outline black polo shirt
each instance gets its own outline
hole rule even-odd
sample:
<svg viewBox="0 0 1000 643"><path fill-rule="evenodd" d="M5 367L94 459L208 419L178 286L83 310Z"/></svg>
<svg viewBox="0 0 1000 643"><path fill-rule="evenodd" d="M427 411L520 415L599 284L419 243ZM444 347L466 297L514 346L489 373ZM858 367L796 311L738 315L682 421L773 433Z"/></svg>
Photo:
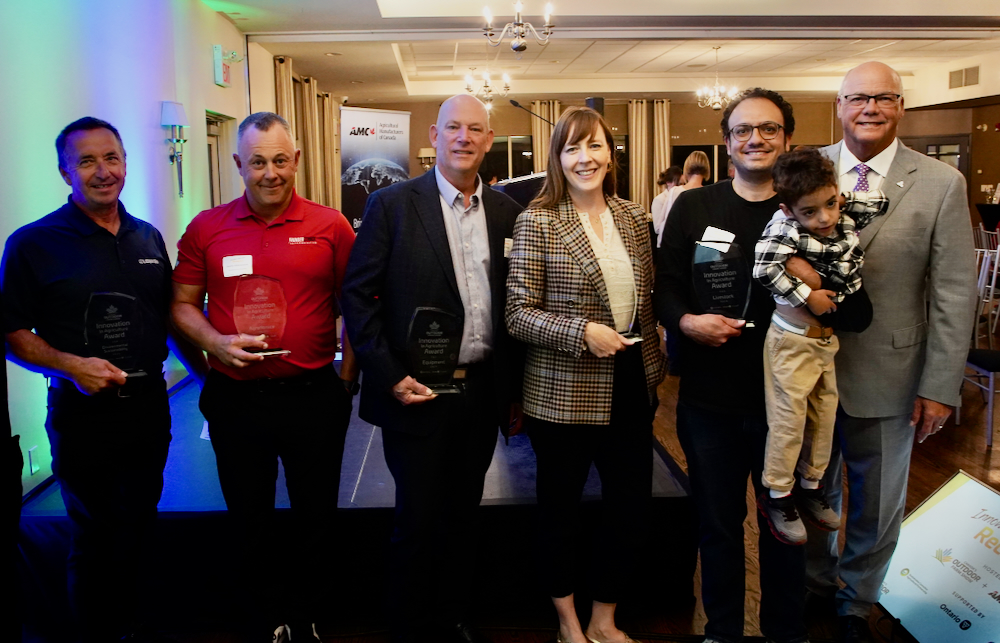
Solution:
<svg viewBox="0 0 1000 643"><path fill-rule="evenodd" d="M96 356L85 340L85 317L91 293L114 292L135 297L142 328L142 339L135 351L137 366L151 374L160 373L167 354L166 340L171 288L172 267L161 235L153 226L128 214L119 200L118 207L120 226L116 236L98 225L76 206L70 197L66 205L42 218L15 231L7 240L0 272L3 306L4 333L25 329L33 330L55 349L84 357Z"/></svg>

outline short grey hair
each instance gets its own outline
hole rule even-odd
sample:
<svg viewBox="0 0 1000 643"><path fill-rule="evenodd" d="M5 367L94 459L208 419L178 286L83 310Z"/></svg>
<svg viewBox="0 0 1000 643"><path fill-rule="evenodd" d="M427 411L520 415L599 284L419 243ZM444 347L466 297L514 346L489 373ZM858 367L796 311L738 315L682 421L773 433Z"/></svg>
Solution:
<svg viewBox="0 0 1000 643"><path fill-rule="evenodd" d="M280 125L293 138L290 126L286 119L276 113L270 112L256 112L244 119L240 124L238 130L238 141L242 139L245 130L252 126L261 131L268 131L276 125Z"/></svg>

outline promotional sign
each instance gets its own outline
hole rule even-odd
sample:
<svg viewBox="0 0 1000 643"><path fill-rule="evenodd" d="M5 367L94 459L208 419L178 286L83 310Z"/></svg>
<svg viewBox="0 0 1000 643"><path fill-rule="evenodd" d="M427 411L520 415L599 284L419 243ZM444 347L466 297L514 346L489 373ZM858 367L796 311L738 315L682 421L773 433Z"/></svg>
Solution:
<svg viewBox="0 0 1000 643"><path fill-rule="evenodd" d="M409 160L410 112L370 109L350 107L341 107L341 135L342 187L341 209L356 231L360 226L365 203L369 195L376 190L409 179Z"/></svg>
<svg viewBox="0 0 1000 643"><path fill-rule="evenodd" d="M921 643L959 642L1000 643L1000 495L994 490L960 471L909 515L903 524L898 543L882 587L881 605L891 614Z"/></svg>

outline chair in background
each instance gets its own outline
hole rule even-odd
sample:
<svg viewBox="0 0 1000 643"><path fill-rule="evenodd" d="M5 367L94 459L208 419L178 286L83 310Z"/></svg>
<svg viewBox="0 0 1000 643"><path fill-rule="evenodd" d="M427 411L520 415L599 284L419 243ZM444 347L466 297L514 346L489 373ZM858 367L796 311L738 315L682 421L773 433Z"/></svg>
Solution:
<svg viewBox="0 0 1000 643"><path fill-rule="evenodd" d="M980 337L986 336L989 350L994 348L994 335L1000 311L1000 301L998 301L998 271L1000 271L1000 249L977 249L977 261L979 265L977 287L979 307L977 311L977 322L973 331L973 348L978 349ZM980 329L984 324L986 329Z"/></svg>
<svg viewBox="0 0 1000 643"><path fill-rule="evenodd" d="M984 401L986 405L986 444L988 448L992 448L993 438L993 419L994 401L996 393L996 376L1000 371L1000 351L996 350L974 348L969 351L966 368L975 372L965 376L963 380L969 382L981 389L984 393ZM960 425L961 417L961 406L956 409L956 425Z"/></svg>

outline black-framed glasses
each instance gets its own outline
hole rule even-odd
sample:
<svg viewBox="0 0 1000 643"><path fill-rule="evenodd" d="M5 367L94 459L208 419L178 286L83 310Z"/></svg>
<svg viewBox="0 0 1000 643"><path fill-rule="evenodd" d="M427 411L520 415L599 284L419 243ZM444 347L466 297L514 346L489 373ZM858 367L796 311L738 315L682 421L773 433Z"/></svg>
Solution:
<svg viewBox="0 0 1000 643"><path fill-rule="evenodd" d="M756 129L763 140L770 140L775 138L784 127L780 124L772 122L765 122L757 125L743 124L736 125L729 130L729 134L738 141L743 142L748 141L753 135L753 131Z"/></svg>
<svg viewBox="0 0 1000 643"><path fill-rule="evenodd" d="M877 95L855 94L844 96L840 99L849 106L856 108L866 106L870 100L874 100L879 107L891 108L897 106L902 95L898 94L881 94Z"/></svg>

